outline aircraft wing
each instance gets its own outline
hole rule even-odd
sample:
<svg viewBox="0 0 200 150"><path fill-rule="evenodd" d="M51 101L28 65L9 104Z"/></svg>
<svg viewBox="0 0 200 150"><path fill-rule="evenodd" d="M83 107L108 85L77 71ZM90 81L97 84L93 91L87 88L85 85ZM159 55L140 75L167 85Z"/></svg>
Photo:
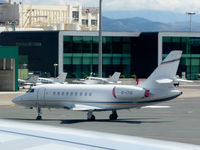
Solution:
<svg viewBox="0 0 200 150"><path fill-rule="evenodd" d="M0 120L0 150L11 150L15 149L20 150L51 150L49 149L56 150L64 150L68 149L79 150L84 150L88 149L93 150L120 150L124 149L129 150L135 149L140 150L186 150L192 149L199 150L200 146L180 143L157 140L129 136L113 134L91 131L74 129L72 128L63 128L50 126L26 123L22 123L11 121L4 120Z"/></svg>
<svg viewBox="0 0 200 150"><path fill-rule="evenodd" d="M102 109L102 108L94 106L87 105L79 104L75 104L74 107L71 108L71 110L77 110L82 111L91 110L95 110Z"/></svg>
<svg viewBox="0 0 200 150"><path fill-rule="evenodd" d="M177 80L175 81L181 82L185 82L192 83L194 81L183 79L178 79L180 78L174 80Z"/></svg>

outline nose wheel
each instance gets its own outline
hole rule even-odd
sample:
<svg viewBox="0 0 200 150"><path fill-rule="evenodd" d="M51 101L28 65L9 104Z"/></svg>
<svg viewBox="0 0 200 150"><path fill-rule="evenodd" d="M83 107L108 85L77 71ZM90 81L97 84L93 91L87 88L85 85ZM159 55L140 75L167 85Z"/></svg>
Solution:
<svg viewBox="0 0 200 150"><path fill-rule="evenodd" d="M95 116L94 116L92 111L88 111L87 116L87 120L92 121L94 121L95 120Z"/></svg>
<svg viewBox="0 0 200 150"><path fill-rule="evenodd" d="M42 115L41 117L42 111L40 107L38 107L37 109L38 117L37 115L36 120L42 120Z"/></svg>
<svg viewBox="0 0 200 150"><path fill-rule="evenodd" d="M112 110L112 115L111 113L109 117L110 119L111 120L117 120L118 117L117 112L116 110Z"/></svg>

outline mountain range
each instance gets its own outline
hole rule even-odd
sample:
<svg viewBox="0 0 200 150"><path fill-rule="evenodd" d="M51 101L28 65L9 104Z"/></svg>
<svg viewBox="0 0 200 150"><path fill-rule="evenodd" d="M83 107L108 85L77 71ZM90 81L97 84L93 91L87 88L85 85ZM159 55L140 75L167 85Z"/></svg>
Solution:
<svg viewBox="0 0 200 150"><path fill-rule="evenodd" d="M103 30L108 31L141 31L145 32L158 31L190 31L190 25L189 18L190 17L185 14L176 13L159 11L130 11L132 12L124 11L121 11L117 12L105 12L103 13L102 22L102 26ZM200 31L200 22L198 22L200 19L200 15L195 15L194 17L193 15L192 26L192 31L196 31L196 32Z"/></svg>
<svg viewBox="0 0 200 150"><path fill-rule="evenodd" d="M190 26L189 22L179 22L169 23L157 22L153 21L143 18L138 17L119 19L111 19L107 17L102 17L102 26L103 30L108 31L141 31L145 32L158 31L190 31ZM196 22L193 22L192 25L192 31L196 31L196 32L200 31L200 23Z"/></svg>

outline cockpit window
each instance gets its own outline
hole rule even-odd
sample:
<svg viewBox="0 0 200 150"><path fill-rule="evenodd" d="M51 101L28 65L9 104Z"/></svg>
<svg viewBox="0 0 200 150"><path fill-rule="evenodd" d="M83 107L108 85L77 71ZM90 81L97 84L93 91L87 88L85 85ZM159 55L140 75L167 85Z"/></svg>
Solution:
<svg viewBox="0 0 200 150"><path fill-rule="evenodd" d="M29 93L33 93L35 91L33 90L35 89L31 88L26 92Z"/></svg>

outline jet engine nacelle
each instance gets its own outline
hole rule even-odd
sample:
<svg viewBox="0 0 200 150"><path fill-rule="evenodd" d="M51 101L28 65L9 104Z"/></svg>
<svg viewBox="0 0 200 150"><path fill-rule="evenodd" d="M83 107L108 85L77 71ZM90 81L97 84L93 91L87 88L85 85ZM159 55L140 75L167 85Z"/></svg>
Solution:
<svg viewBox="0 0 200 150"><path fill-rule="evenodd" d="M126 100L127 99L131 99L140 98L149 97L149 90L146 90L140 87L114 87L113 90L113 96L118 99L122 99Z"/></svg>

